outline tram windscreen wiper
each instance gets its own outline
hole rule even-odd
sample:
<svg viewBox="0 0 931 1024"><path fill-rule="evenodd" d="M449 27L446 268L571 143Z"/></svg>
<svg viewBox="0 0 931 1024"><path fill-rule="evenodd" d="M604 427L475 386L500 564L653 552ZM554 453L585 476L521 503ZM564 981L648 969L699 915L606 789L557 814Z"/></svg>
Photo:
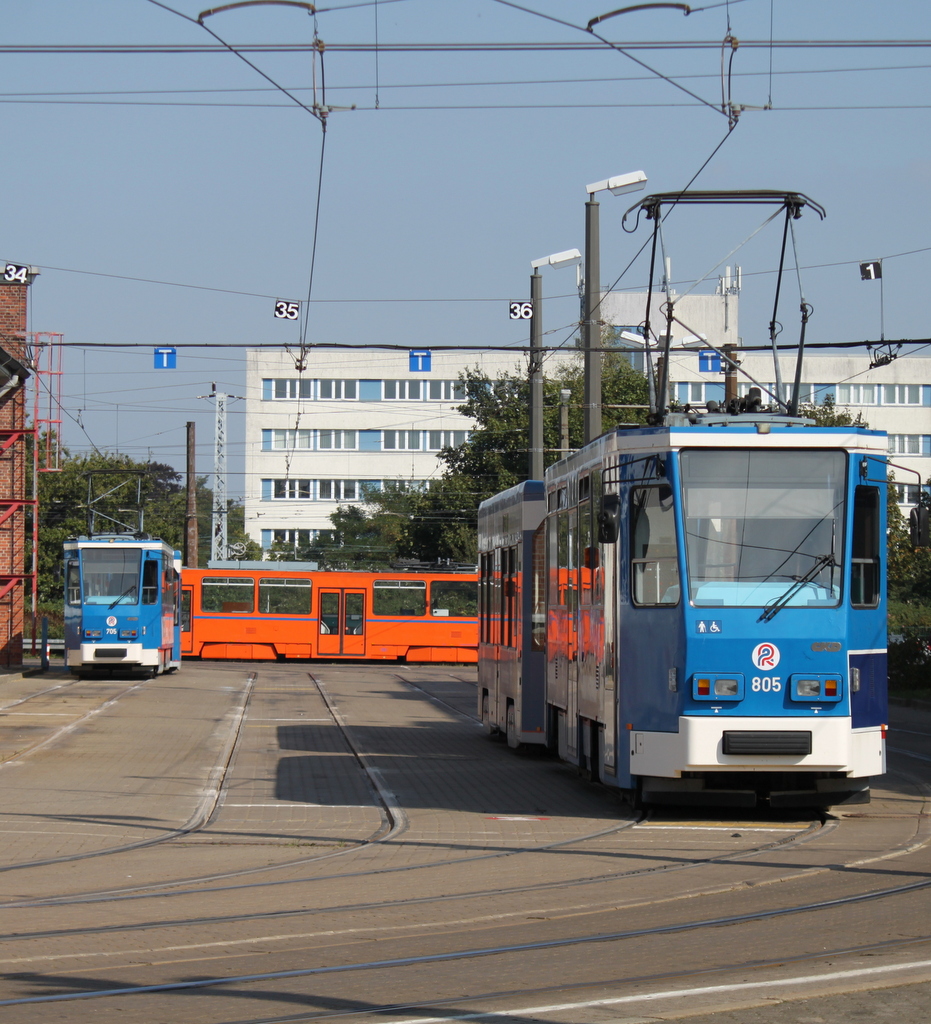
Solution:
<svg viewBox="0 0 931 1024"><path fill-rule="evenodd" d="M789 603L794 595L804 586L812 582L822 569L828 566L837 566L832 552L818 557L814 564L807 573L797 578L793 584L778 598L771 604L767 606L759 617L757 621L769 621L784 607Z"/></svg>
<svg viewBox="0 0 931 1024"><path fill-rule="evenodd" d="M128 596L136 591L136 584L133 583L109 605L109 609L111 609L117 605L121 601Z"/></svg>

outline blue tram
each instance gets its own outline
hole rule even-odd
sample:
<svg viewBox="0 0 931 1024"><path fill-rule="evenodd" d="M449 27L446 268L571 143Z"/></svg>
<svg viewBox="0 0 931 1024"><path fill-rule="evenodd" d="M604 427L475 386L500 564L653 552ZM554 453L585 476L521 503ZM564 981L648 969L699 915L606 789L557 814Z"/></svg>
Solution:
<svg viewBox="0 0 931 1024"><path fill-rule="evenodd" d="M869 777L885 771L886 669L885 545L886 434L859 427L817 427L802 419L764 414L734 415L668 415L666 425L612 430L547 470L545 485L545 563L523 559L517 592L542 588L546 600L545 679L527 663L526 631L502 632L492 621L505 615L509 560L503 553L515 534L493 528L495 507L511 506L511 523L520 521L522 503L538 508L539 483L522 485L483 504L480 514L481 588L494 596L482 604L479 698L500 721L499 701L512 699L523 723L544 720L541 735L521 727L520 742L539 740L603 784L628 791L644 802L821 807L869 800Z"/></svg>
<svg viewBox="0 0 931 1024"><path fill-rule="evenodd" d="M180 554L159 539L142 539L128 535L100 536L73 539L65 543L65 662L75 675L139 672L153 676L180 666Z"/></svg>

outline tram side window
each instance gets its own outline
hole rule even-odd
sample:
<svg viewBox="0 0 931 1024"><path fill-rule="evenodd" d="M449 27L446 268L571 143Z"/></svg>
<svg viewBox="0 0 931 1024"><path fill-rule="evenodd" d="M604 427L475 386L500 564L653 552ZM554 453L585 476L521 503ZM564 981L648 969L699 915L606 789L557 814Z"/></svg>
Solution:
<svg viewBox="0 0 931 1024"><path fill-rule="evenodd" d="M862 608L876 608L880 597L879 561L880 527L880 501L878 488L858 485L855 490L852 545L851 606Z"/></svg>
<svg viewBox="0 0 931 1024"><path fill-rule="evenodd" d="M191 632L191 605L192 591L186 588L182 591L181 600L181 632Z"/></svg>
<svg viewBox="0 0 931 1024"><path fill-rule="evenodd" d="M503 646L515 647L518 627L518 610L519 596L517 546L512 546L502 550L502 577L500 594L501 640Z"/></svg>
<svg viewBox="0 0 931 1024"><path fill-rule="evenodd" d="M426 583L422 580L375 580L373 590L373 613L377 615L392 615L416 617L426 615Z"/></svg>
<svg viewBox="0 0 931 1024"><path fill-rule="evenodd" d="M202 579L201 598L201 610L205 612L215 612L228 613L235 612L252 613L254 609L254 579L237 577L206 577Z"/></svg>
<svg viewBox="0 0 931 1024"><path fill-rule="evenodd" d="M540 524L534 533L532 540L531 569L532 602L531 651L544 651L546 627L546 584L545 561L545 524Z"/></svg>
<svg viewBox="0 0 931 1024"><path fill-rule="evenodd" d="M637 488L632 491L631 539L632 587L634 604L641 606L674 605L679 602L680 586L676 542L673 495L670 486L662 485L657 487Z"/></svg>
<svg viewBox="0 0 931 1024"><path fill-rule="evenodd" d="M258 582L259 590L259 612L269 614L292 614L309 615L311 610L312 580L297 578L260 578Z"/></svg>
<svg viewBox="0 0 931 1024"><path fill-rule="evenodd" d="M468 581L436 581L431 584L430 593L430 607L432 616L473 617L477 614L477 600L478 596L476 583Z"/></svg>
<svg viewBox="0 0 931 1024"><path fill-rule="evenodd" d="M76 606L81 605L81 595L79 565L77 561L68 561L66 569L66 587L67 601L69 605Z"/></svg>
<svg viewBox="0 0 931 1024"><path fill-rule="evenodd" d="M153 605L157 603L159 590L160 560L147 558L143 563L142 586L142 605Z"/></svg>
<svg viewBox="0 0 931 1024"><path fill-rule="evenodd" d="M169 556L163 555L161 569L162 595L163 607L168 611L174 611L175 599L174 568ZM145 590L143 593L143 599L145 602Z"/></svg>
<svg viewBox="0 0 931 1024"><path fill-rule="evenodd" d="M490 551L480 554L479 605L479 615L480 641L484 643L491 643L490 616L490 591L493 557Z"/></svg>

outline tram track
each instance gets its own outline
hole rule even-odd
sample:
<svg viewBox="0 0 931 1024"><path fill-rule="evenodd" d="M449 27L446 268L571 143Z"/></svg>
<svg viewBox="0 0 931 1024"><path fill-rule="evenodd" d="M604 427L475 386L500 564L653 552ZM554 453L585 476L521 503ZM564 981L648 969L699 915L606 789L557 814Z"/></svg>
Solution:
<svg viewBox="0 0 931 1024"><path fill-rule="evenodd" d="M334 724L341 734L382 807L385 825L369 839L339 851L285 861L273 867L266 866L89 893L74 894L49 899L0 903L2 909L183 897L201 893L330 883L339 880L422 871L435 871L442 868L565 848L637 827L647 821L643 816L625 821L611 827L553 843L519 847L459 858L394 867L381 867L368 871L272 880L226 886L215 886L210 884L258 874L268 874L357 853L371 846L398 838L409 826L406 814L371 764L361 752L333 699L319 679L311 673L306 675L319 694ZM248 695L242 702L229 752L221 761L223 766L218 782L205 799L210 808L199 807L185 825L170 833L124 846L55 860L35 861L0 869L10 870L122 852L165 843L189 835L211 822L222 805L222 785L240 737L248 703ZM700 859L684 864L664 864L575 880L571 886L586 885L670 871L692 869L729 860L748 859L766 852L825 835L836 826L820 819L811 823L800 836L787 837L732 854ZM541 885L494 890L496 895L536 891ZM399 680L435 702L435 696L396 673ZM446 702L438 701L461 718L477 721ZM258 674L251 673L248 685L249 696ZM371 906L357 909L376 909Z"/></svg>
<svg viewBox="0 0 931 1024"><path fill-rule="evenodd" d="M1 873L114 855L143 849L169 842L197 831L205 826L213 816L219 802L227 772L237 746L256 674L252 672L247 678L240 707L236 709L227 740L211 772L201 800L187 821L177 828L144 839L82 853L69 854L0 866ZM0 764L0 768L13 764L61 739L101 713L111 708L125 697L139 690L152 680L146 678L137 682L70 722ZM39 693L50 692L58 688L53 687Z"/></svg>
<svg viewBox="0 0 931 1024"><path fill-rule="evenodd" d="M0 902L0 909L179 898L200 894L334 883L338 881L438 869L565 848L623 831L653 826L645 815L599 831L556 842L515 848L440 861L285 879L267 879L250 883L217 886L210 883L282 871L352 854L400 835L409 825L404 811L359 750L346 723L323 684L312 673L307 673L384 809L385 825L369 840L338 851L286 861L272 867L264 866L214 874L34 900ZM558 886L571 888L753 859L766 853L823 838L840 826L838 821L819 818L800 833L729 854L700 858L684 863L667 863L576 879L569 883L550 883L494 889L494 895L536 892ZM221 808L222 786L240 736L248 702L243 701L228 753L221 760L223 770L213 769L219 780L189 820L177 830L133 844L90 853L0 868L0 871L99 856L166 843L185 836L207 825ZM852 867L912 852L929 842L930 825L922 830L925 836L872 857L847 864L815 868L774 879L771 884L843 867ZM482 898L492 893L483 891L444 897L450 899ZM351 907L355 911L377 909L388 904L380 902ZM434 701L434 696L414 683L413 688ZM250 694L258 673L251 673L248 685ZM460 717L469 718L451 705L446 705ZM404 685L410 684L407 678L396 676ZM409 905L424 901L410 900L399 905Z"/></svg>
<svg viewBox="0 0 931 1024"><path fill-rule="evenodd" d="M3 901L0 909L84 913L94 915L93 906L153 900L155 909L182 900L182 913L171 916L132 911L74 919L65 926L28 926L29 917L0 934L0 970L14 987L41 982L43 993L0 999L4 1008L110 997L136 1003L160 993L238 988L239 993L301 979L398 977L395 988L406 989L411 972L438 972L440 978L469 965L501 960L516 964L616 942L636 943L706 933L719 928L751 928L797 915L841 913L863 905L914 899L931 887L914 862L902 863L899 884L860 886L876 876L863 867L918 852L928 845L928 790L921 778L899 768L902 783L924 795L916 813L894 815L895 805L875 809L902 822L885 847L839 842L872 825L855 817L814 820L786 835L727 852L680 848L674 858L634 837L661 830L739 832L741 825L695 819L678 823L663 815L627 820L597 832L450 858L440 845L435 858L404 864L373 858L377 850L419 843L418 821L379 769L378 757L356 731L354 701L364 696L309 677L334 726L340 730L356 766L383 800L381 825L371 841L327 854L230 872L57 896ZM247 1019L267 1021L381 1015L429 1006L438 1009L501 997L485 986L465 998L447 985L447 999L361 1001L362 1008ZM535 854L571 852L608 855L611 871L531 881ZM371 863L341 871L269 878L284 867L315 866L325 858L365 853ZM443 872L474 871L481 861L508 866L493 869L495 885L448 892ZM244 709L207 822L222 820L222 792L234 777L246 714ZM785 896L824 887L817 879L832 879L832 898L789 901ZM425 893L396 899L393 878L427 879L415 885ZM544 984L506 991L509 998L542 998L551 988ZM375 943L389 946L397 956L358 956L359 945ZM757 905L742 913L713 913L737 898ZM196 976L197 964L212 961L229 965L230 971L208 968L208 976ZM204 912L232 900L242 901L243 909L222 913ZM786 860L785 853L811 848L822 853ZM719 869L743 862L749 867L724 878ZM339 900L362 887L376 898ZM645 925L610 928L633 915ZM282 969L255 971L247 968L280 961ZM650 861L620 870L631 855ZM683 970L665 976L686 979L701 973ZM480 934L506 941L469 942ZM633 980L627 976L602 982L612 986ZM77 968L81 991L69 990ZM619 833L618 842L591 843ZM745 828L768 827L764 817ZM417 773L419 765L413 760L403 770Z"/></svg>
<svg viewBox="0 0 931 1024"><path fill-rule="evenodd" d="M839 908L869 901L903 895L931 888L931 878L911 883L832 899L746 913L691 920L656 926L519 943L514 943L376 960L237 975L227 975L153 985L130 986L86 992L57 994L16 999L0 1000L0 1006L11 1006L26 1003L46 1003L207 988L284 979L306 978L374 971L392 970L417 966L474 960L490 957L647 938L723 927ZM269 943L269 937L257 937L247 941L253 943ZM922 935L911 942L929 941L930 935ZM367 1012L392 1008L367 1008ZM288 938L306 938L310 936L289 936ZM148 949L149 954L161 951ZM229 943L215 943L229 947Z"/></svg>

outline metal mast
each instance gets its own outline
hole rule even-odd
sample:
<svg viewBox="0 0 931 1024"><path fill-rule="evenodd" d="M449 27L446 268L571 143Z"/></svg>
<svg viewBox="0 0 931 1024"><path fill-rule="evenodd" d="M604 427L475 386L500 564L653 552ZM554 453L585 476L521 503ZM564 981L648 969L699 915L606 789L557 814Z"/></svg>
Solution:
<svg viewBox="0 0 931 1024"><path fill-rule="evenodd" d="M216 385L212 384L211 396L215 401L215 432L214 477L212 521L212 539L211 558L216 561L223 561L228 557L226 447L226 394L216 390Z"/></svg>

